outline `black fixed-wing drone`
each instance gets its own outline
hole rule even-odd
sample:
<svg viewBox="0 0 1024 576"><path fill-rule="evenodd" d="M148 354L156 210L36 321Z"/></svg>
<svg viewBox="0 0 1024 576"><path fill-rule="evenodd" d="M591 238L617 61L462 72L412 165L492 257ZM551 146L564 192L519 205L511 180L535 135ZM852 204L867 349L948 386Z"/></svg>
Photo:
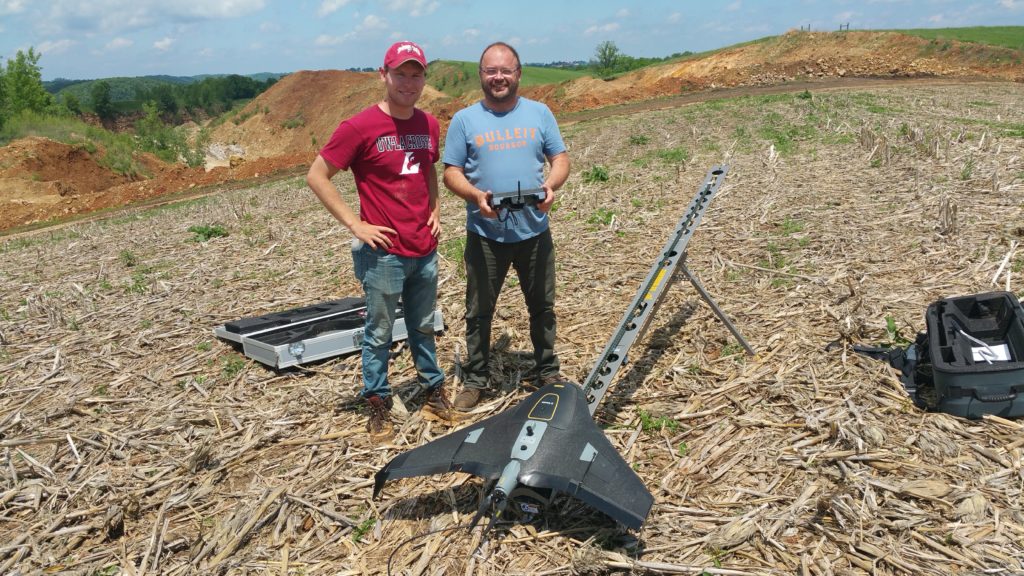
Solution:
<svg viewBox="0 0 1024 576"><path fill-rule="evenodd" d="M653 504L653 497L594 421L592 417L612 380L625 361L628 348L641 337L666 288L673 282L677 271L683 273L751 356L755 353L685 265L685 248L709 203L724 181L727 166L714 166L709 173L648 274L597 362L582 386L569 381L543 386L515 407L396 456L375 475L374 497L378 496L387 480L462 471L488 480L486 491L470 529L485 515L490 516L489 529L513 501L524 515L536 514L540 507L560 493L575 497L631 529L640 529Z"/></svg>

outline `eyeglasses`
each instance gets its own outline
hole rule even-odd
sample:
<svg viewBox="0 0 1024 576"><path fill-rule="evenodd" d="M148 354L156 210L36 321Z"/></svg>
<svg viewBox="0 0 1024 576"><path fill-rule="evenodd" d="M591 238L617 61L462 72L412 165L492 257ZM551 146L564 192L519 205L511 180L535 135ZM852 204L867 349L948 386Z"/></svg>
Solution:
<svg viewBox="0 0 1024 576"><path fill-rule="evenodd" d="M499 72L503 76L512 76L520 69L518 68L513 69L509 68L497 68L489 67L487 68L480 68L480 71L486 76L491 77L499 76Z"/></svg>

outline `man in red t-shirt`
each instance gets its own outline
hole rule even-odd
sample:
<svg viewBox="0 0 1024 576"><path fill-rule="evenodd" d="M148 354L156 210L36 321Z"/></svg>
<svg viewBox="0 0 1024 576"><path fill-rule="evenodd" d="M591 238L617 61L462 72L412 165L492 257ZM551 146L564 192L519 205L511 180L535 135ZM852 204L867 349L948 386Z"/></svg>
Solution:
<svg viewBox="0 0 1024 576"><path fill-rule="evenodd" d="M363 396L369 404L370 416L366 427L374 441L391 437L390 411L393 404L387 373L396 310L401 299L410 348L420 384L428 392L424 413L450 422L453 418L450 404L443 387L444 375L437 362L433 326L437 287L437 239L441 230L435 163L439 160L439 126L435 117L414 107L424 89L427 63L422 49L413 42L396 42L387 51L379 73L385 88L385 99L342 122L312 164L306 182L333 216L351 231L355 275L362 285L366 296L366 324L362 347ZM341 169L353 172L359 199L359 216L345 203L330 179Z"/></svg>

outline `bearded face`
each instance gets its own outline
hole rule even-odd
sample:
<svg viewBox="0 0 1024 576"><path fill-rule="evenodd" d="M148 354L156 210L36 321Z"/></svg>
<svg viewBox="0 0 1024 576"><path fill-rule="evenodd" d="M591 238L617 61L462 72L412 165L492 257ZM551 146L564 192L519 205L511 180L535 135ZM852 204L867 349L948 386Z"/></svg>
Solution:
<svg viewBox="0 0 1024 576"><path fill-rule="evenodd" d="M481 87L487 101L500 104L516 99L521 73L520 66L514 54L506 48L499 46L495 46L486 52L481 60L480 71Z"/></svg>

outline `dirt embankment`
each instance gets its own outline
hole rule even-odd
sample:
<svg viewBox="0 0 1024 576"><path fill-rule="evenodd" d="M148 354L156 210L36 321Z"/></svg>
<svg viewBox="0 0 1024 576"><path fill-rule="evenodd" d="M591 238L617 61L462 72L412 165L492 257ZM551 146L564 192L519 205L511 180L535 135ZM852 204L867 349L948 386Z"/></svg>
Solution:
<svg viewBox="0 0 1024 576"><path fill-rule="evenodd" d="M0 230L92 212L199 187L271 174L283 170L301 170L330 136L340 120L378 101L382 90L377 74L329 70L296 72L284 78L228 120L212 129L212 141L220 145L233 145L242 151L234 165L206 170L166 165L151 157L143 158L148 178L133 182L99 165L103 150L94 152L34 137L0 148ZM816 33L791 32L778 37L728 49L700 57L647 68L607 81L587 77L554 85L524 88L522 94L547 103L557 115L579 113L616 105L673 101L679 104L707 93L709 97L721 97L712 91L724 88L756 91L772 86L792 86L799 82L816 81L821 88L836 80L847 86L866 78L946 78L1024 81L1021 52L958 42L938 42L894 33L876 32ZM419 105L435 114L444 126L456 110L466 104L428 87Z"/></svg>

